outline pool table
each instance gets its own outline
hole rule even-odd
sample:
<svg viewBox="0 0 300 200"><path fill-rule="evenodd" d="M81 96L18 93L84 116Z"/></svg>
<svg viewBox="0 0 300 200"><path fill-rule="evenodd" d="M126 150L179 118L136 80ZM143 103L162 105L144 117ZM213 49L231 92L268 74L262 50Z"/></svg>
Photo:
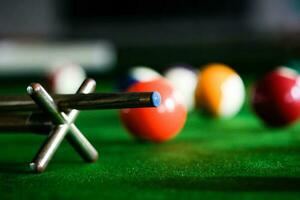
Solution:
<svg viewBox="0 0 300 200"><path fill-rule="evenodd" d="M63 142L44 173L37 174L30 171L28 165L46 137L41 135L17 133L0 133L0 199L52 199L56 198L77 199L91 198L96 199L198 199L268 199L266 198L281 199L285 198L300 199L300 124L282 129L271 129L264 126L250 110L248 102L241 111L234 119L214 119L201 115L197 112L190 113L185 126L181 133L174 139L168 142L159 144L138 142L123 128L118 116L118 110L82 111L76 122L78 126L99 152L99 160L95 163L85 163L66 141ZM25 93L26 84L17 83L0 89L1 94L15 94ZM98 91L110 91L113 87L111 82L99 82Z"/></svg>

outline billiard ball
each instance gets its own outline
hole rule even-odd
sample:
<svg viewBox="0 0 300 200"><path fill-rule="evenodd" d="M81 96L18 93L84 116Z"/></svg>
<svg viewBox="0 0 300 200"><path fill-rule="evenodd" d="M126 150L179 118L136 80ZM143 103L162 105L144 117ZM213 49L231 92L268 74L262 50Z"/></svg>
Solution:
<svg viewBox="0 0 300 200"><path fill-rule="evenodd" d="M289 125L295 122L299 119L300 115L300 80L298 74L293 70L285 67L281 67L266 74L263 78L256 82L252 89L251 102L252 107L254 111L257 115L266 125L278 127L283 126Z"/></svg>
<svg viewBox="0 0 300 200"><path fill-rule="evenodd" d="M84 69L80 66L74 63L70 62L63 62L61 63L57 63L52 67L51 68L52 70L48 72L46 77L48 88L51 93L66 94L71 94L75 93L85 79L86 78L86 74Z"/></svg>
<svg viewBox="0 0 300 200"><path fill-rule="evenodd" d="M210 114L215 117L230 118L237 114L241 108L244 102L245 96L245 90L243 82L239 75L231 68L226 65L218 63L212 63L214 64L209 64L203 67L201 71L201 75L199 74L198 78L198 82L196 88L195 96L196 100L196 107Z"/></svg>
<svg viewBox="0 0 300 200"><path fill-rule="evenodd" d="M183 97L183 101L186 106L188 111L189 111L193 110L195 102L195 98L194 96L197 83L198 79L197 78L197 71L193 68L191 66L181 65L177 65L170 67L164 74L164 76L168 79L175 89L176 89L181 93Z"/></svg>
<svg viewBox="0 0 300 200"><path fill-rule="evenodd" d="M139 82L134 84L128 88L127 92L139 92L156 91L160 93L161 97L161 103L158 107L154 108L136 108L124 109L120 110L120 117L123 124L132 135L141 140L151 141L156 142L161 142L169 140L177 135L181 130L184 126L186 119L187 115L187 111L185 106L181 102L178 98L177 93L167 80L161 78L151 81L143 82Z"/></svg>
<svg viewBox="0 0 300 200"><path fill-rule="evenodd" d="M125 90L133 84L139 82L151 81L157 78L163 77L158 72L153 69L149 67L143 66L137 66L130 69L125 76L121 77L118 83L118 89L122 91Z"/></svg>

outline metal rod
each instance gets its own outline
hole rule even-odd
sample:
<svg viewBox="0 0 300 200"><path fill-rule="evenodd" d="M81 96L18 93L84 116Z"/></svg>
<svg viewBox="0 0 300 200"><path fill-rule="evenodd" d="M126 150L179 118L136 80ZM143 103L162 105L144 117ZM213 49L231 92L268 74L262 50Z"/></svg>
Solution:
<svg viewBox="0 0 300 200"><path fill-rule="evenodd" d="M61 113L64 117L65 119L68 118L70 125L69 130L70 128L70 133L66 136L68 141L81 156L86 162L95 162L98 158L98 152L86 138L72 122L74 122L79 113L79 110L73 109L65 112L66 113ZM80 87L77 92L78 93L86 94L91 92L95 90L96 85L96 81L92 79L86 79Z"/></svg>
<svg viewBox="0 0 300 200"><path fill-rule="evenodd" d="M79 110L102 109L113 109L128 108L151 107L155 107L159 106L160 102L160 94L157 92L123 92L119 93L100 93L80 94L76 94L54 95L53 100L60 110L76 109ZM36 111L40 109L32 99L28 96L0 96L0 112L6 112Z"/></svg>
<svg viewBox="0 0 300 200"><path fill-rule="evenodd" d="M57 126L56 126L50 134L46 141L38 152L38 154L34 157L33 161L29 164L31 170L38 172L43 172L46 168L47 166L54 154L65 135L68 130L69 125L67 124L62 124Z"/></svg>

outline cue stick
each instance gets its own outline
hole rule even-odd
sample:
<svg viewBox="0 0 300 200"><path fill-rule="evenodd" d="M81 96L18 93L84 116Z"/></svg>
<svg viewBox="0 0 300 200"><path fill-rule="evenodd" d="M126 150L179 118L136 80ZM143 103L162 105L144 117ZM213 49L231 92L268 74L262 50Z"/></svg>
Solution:
<svg viewBox="0 0 300 200"><path fill-rule="evenodd" d="M100 93L78 94L71 94L53 95L54 102L61 110L65 110L74 109L80 110L103 109L113 109L130 108L151 107L155 107L159 106L160 102L160 94L157 92L121 92L119 93ZM40 109L35 103L29 96L0 96L0 112L12 112L19 111L17 112L28 111L36 111Z"/></svg>
<svg viewBox="0 0 300 200"><path fill-rule="evenodd" d="M50 133L48 132L53 129L54 125L48 116L42 113L21 113L15 114L0 114L0 131L4 131L0 133L3 134L14 132L21 133L26 133L32 132L36 134L41 134L45 135Z"/></svg>

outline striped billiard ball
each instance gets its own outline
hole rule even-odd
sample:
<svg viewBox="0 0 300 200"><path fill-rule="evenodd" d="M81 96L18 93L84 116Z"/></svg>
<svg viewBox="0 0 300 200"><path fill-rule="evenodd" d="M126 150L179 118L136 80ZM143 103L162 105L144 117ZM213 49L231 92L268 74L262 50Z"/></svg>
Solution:
<svg viewBox="0 0 300 200"><path fill-rule="evenodd" d="M241 78L233 69L226 65L218 63L212 63L214 64L209 64L203 67L199 75L195 94L196 102L196 107L201 110L203 110L211 115L215 117L228 118L235 116L239 111L244 103L245 97L245 88L243 82Z"/></svg>

